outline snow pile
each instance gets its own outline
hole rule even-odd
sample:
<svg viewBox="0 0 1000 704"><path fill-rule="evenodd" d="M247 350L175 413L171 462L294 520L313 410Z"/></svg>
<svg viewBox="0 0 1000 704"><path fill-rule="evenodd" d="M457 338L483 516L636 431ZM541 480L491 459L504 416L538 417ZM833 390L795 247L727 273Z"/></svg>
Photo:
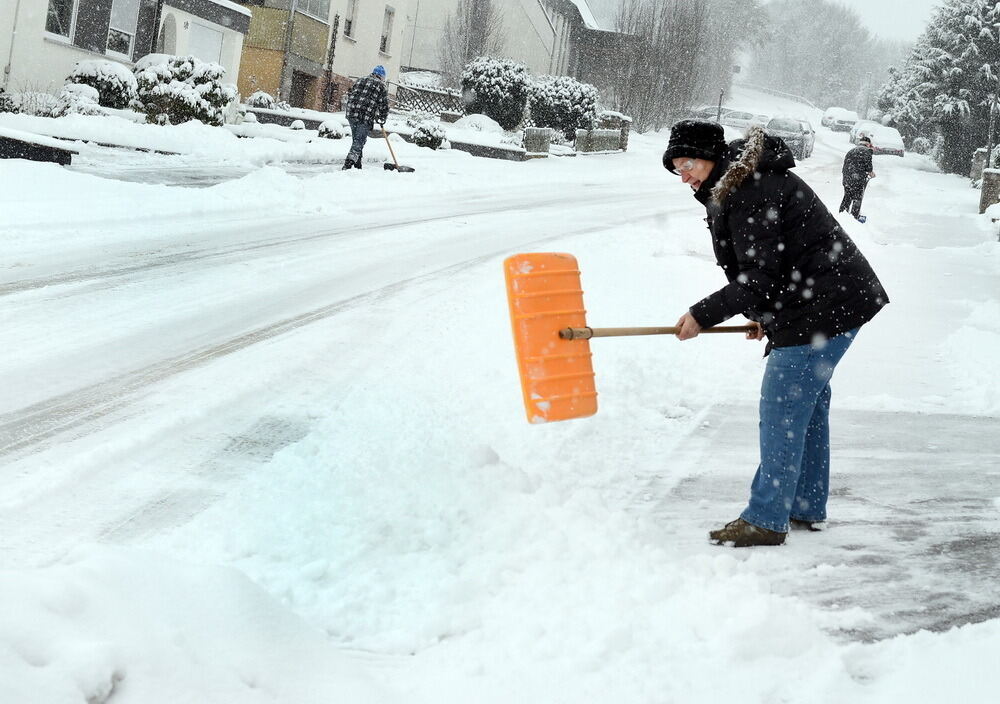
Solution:
<svg viewBox="0 0 1000 704"><path fill-rule="evenodd" d="M323 634L310 627L233 569L182 564L155 554L100 548L81 550L57 566L38 571L0 570L0 602L18 607L0 609L0 700L7 702L119 702L123 704L171 704L180 701L273 702L318 702L343 701L379 703L393 701L375 682L358 675L358 668L331 646Z"/></svg>

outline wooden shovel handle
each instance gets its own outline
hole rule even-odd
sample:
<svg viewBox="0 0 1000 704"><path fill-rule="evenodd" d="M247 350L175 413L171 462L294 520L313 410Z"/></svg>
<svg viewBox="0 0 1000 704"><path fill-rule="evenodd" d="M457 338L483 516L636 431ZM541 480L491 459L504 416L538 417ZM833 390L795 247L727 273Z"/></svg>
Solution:
<svg viewBox="0 0 1000 704"><path fill-rule="evenodd" d="M681 331L679 327L673 326L671 327L635 327L613 328L564 328L559 331L559 337L568 340L583 340L599 337L650 335L676 335ZM757 330L757 325L744 325L740 326L718 326L701 329L701 333L742 333L753 332Z"/></svg>
<svg viewBox="0 0 1000 704"><path fill-rule="evenodd" d="M384 124L381 124L381 129L391 155L394 164L399 171L399 165L389 139L389 136Z"/></svg>

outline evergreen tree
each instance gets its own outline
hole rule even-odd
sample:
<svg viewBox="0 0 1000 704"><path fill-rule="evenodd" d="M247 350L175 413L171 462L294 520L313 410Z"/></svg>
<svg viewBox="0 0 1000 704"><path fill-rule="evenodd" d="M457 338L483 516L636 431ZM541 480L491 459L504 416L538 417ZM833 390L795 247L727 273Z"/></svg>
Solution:
<svg viewBox="0 0 1000 704"><path fill-rule="evenodd" d="M932 17L931 21L901 70L883 88L880 102L890 108L887 112L892 122L911 135L921 134L929 137L934 130L942 137L942 146L936 155L940 166L945 172L966 173L973 151L986 143L991 108L1000 92L1000 4L993 0L945 0Z"/></svg>

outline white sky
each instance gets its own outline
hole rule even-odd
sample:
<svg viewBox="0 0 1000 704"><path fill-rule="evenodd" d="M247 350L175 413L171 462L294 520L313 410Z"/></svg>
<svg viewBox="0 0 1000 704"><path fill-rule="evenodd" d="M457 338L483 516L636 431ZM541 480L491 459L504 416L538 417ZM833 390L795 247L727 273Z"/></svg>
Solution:
<svg viewBox="0 0 1000 704"><path fill-rule="evenodd" d="M840 3L853 9L861 15L865 25L869 30L883 38L914 41L924 30L934 8L940 5L943 0L839 0ZM608 27L613 25L614 11L621 0L587 0L598 19Z"/></svg>
<svg viewBox="0 0 1000 704"><path fill-rule="evenodd" d="M860 14L866 27L874 33L886 39L916 40L925 28L934 9L941 5L942 0L839 0L841 4L850 7Z"/></svg>

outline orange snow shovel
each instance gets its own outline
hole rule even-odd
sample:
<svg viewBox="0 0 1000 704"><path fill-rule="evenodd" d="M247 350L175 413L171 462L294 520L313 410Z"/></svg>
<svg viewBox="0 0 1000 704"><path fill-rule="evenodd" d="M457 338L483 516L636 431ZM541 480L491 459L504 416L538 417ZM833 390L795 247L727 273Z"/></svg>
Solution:
<svg viewBox="0 0 1000 704"><path fill-rule="evenodd" d="M566 253L528 253L510 256L504 262L505 275L513 335L526 413L529 423L544 423L594 415L597 410L597 395L589 342L592 337L675 334L680 330L676 327L592 328L586 326L585 311L577 259ZM756 330L756 325L706 327L702 333L733 332L745 333Z"/></svg>

